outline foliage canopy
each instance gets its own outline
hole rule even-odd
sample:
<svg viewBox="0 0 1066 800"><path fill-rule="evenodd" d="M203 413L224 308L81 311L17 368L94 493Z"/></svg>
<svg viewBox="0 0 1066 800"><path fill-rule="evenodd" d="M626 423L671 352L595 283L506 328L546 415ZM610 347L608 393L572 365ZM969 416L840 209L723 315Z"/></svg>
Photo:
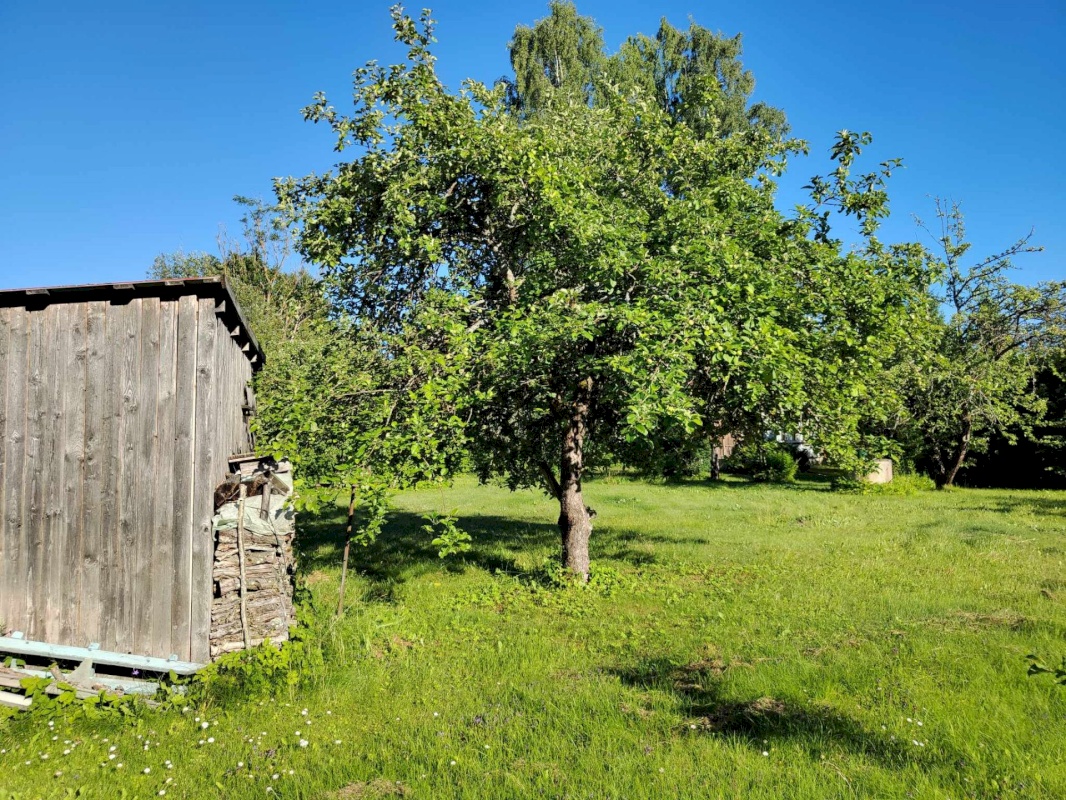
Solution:
<svg viewBox="0 0 1066 800"><path fill-rule="evenodd" d="M587 575L590 514L581 497L581 475L590 465L637 459L678 433L716 432L741 422L803 433L843 459L854 455L859 404L876 400L872 387L884 357L925 287L924 263L907 250L885 249L872 239L864 253L846 253L811 209L789 219L774 208L774 177L803 145L759 124L716 137L663 106L649 83L620 84L594 76L596 103L552 103L516 115L506 87L467 81L458 93L449 92L436 76L428 11L417 21L395 8L396 37L408 47L407 61L387 68L371 62L355 72L354 112L342 115L320 93L303 114L333 130L337 150L356 153L329 173L276 181L280 205L299 222L302 255L320 265L336 306L381 334L396 335L429 310L444 333L437 352L481 478L498 478L513 488L540 484L558 499L565 564ZM866 140L845 133L831 179L832 198L866 199L844 208L864 222L883 213L885 199L849 177L848 167ZM423 390L436 395L437 382L429 380Z"/></svg>

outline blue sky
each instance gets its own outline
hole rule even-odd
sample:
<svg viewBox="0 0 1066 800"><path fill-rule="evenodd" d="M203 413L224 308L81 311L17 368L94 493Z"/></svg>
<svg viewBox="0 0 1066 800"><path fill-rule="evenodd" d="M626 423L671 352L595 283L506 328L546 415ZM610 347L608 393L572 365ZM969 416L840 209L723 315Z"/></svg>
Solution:
<svg viewBox="0 0 1066 800"><path fill-rule="evenodd" d="M236 194L270 198L271 177L327 169L335 160L329 132L302 122L299 110L320 89L339 107L349 99L351 71L373 57L387 63L401 55L389 28L388 2L198 2L174 3L2 0L0 12L0 287L128 280L142 277L156 254L180 249L214 251L220 224L236 234L240 213L230 199ZM654 33L661 15L682 26L691 17L704 26L745 35L745 64L757 76L756 98L785 108L796 135L809 140L813 154L794 163L781 188L784 207L802 199L797 187L828 168L827 151L836 129L869 130L876 136L867 164L898 155L907 167L892 179L893 215L882 238L907 241L919 235L910 215L932 216L932 194L961 201L976 256L1000 249L1035 227L1035 240L1047 249L1020 262L1019 281L1066 279L1066 158L1061 150L1066 141L1066 3L1050 0L1011 4L1000 2L747 2L584 0L577 8L600 22L610 49L634 32ZM547 2L440 1L436 3L439 71L451 86L468 76L491 82L508 71L506 44L517 22L529 24L547 13Z"/></svg>

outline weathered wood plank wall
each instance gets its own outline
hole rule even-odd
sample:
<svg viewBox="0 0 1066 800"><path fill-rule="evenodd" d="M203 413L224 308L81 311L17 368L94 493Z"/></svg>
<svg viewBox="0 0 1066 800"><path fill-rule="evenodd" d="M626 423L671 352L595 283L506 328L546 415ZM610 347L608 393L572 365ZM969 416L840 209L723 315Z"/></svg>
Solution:
<svg viewBox="0 0 1066 800"><path fill-rule="evenodd" d="M196 661L208 661L211 602L213 489L226 473L228 457L252 449L242 404L253 367L216 311L216 299L188 294L175 297L135 297L127 301L50 302L42 307L0 307L0 630L23 630L29 639L79 646L98 641L103 649Z"/></svg>

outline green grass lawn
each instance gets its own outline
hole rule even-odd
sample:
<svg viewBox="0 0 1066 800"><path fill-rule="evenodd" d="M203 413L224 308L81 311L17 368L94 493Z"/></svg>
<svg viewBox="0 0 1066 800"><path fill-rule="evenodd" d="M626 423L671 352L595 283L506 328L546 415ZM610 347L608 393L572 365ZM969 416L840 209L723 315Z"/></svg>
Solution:
<svg viewBox="0 0 1066 800"><path fill-rule="evenodd" d="M1066 691L1026 674L1025 654L1035 651L1057 661L1066 647L1066 496L1049 492L959 490L902 496L833 494L814 481L783 488L727 483L661 486L615 478L587 484L588 502L597 509L591 587L555 588L543 566L557 552L554 505L536 493L510 493L464 480L451 489L404 493L384 537L371 548L356 550L349 614L321 636L327 666L306 686L252 699L213 703L187 712L147 712L124 724L18 717L0 723L0 798L111 797L342 798L402 797L427 798L1066 798ZM324 621L337 601L339 516L303 522L302 570ZM421 513L456 509L475 549L454 560L440 561L421 529Z"/></svg>

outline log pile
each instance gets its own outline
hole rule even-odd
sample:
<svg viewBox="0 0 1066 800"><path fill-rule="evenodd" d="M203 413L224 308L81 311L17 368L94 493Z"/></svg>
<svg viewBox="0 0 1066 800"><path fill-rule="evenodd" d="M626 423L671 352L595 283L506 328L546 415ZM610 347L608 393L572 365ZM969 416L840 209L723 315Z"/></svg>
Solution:
<svg viewBox="0 0 1066 800"><path fill-rule="evenodd" d="M265 641L280 643L287 640L290 626L295 624L293 604L293 579L295 567L293 552L294 513L286 501L292 490L291 472L286 464L257 459L244 461L216 491L215 542L213 575L214 589L210 643L211 658L255 646Z"/></svg>

